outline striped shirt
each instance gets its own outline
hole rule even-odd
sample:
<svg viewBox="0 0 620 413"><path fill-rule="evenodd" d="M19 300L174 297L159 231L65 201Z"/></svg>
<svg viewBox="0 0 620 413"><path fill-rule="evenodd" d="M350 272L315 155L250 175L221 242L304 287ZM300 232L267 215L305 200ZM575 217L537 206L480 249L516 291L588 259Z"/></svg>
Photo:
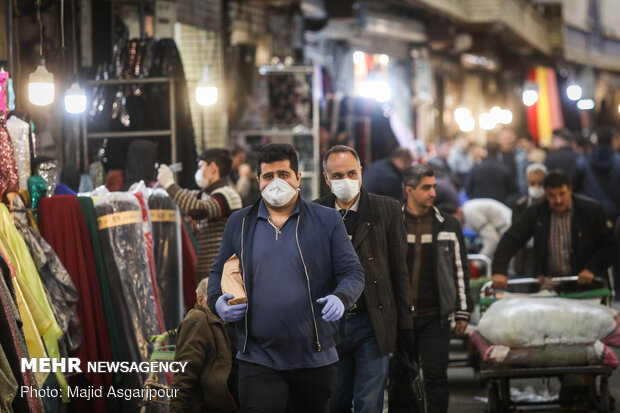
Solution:
<svg viewBox="0 0 620 413"><path fill-rule="evenodd" d="M570 205L568 210L561 214L551 212L551 221L548 248L547 265L547 275L552 276L568 276L572 275L570 261L571 237L572 207Z"/></svg>
<svg viewBox="0 0 620 413"><path fill-rule="evenodd" d="M179 207L182 213L200 221L200 225L196 236L198 244L197 282L208 276L219 250L226 222L231 213L241 208L241 199L237 192L228 184L228 178L222 178L207 188L204 192L193 190L182 189L175 183L166 190Z"/></svg>

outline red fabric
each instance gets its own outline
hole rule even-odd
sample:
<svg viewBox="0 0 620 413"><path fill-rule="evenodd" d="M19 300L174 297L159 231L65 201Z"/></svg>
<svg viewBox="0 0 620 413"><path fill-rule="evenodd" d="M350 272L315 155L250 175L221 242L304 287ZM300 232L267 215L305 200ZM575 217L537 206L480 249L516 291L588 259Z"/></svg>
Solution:
<svg viewBox="0 0 620 413"><path fill-rule="evenodd" d="M533 106L526 107L527 115L528 130L533 139L534 143L538 144L539 140L538 126L537 111L537 102ZM536 82L536 72L535 68L533 68L528 70L527 76L527 80L531 82Z"/></svg>
<svg viewBox="0 0 620 413"><path fill-rule="evenodd" d="M102 385L104 395L113 382L111 374L87 372L87 362L106 361L113 360L105 317L102 304L92 247L82 211L77 197L70 195L60 195L50 198L43 198L39 205L39 222L40 232L56 252L71 277L81 297L76 306L84 335L83 343L71 356L80 358L83 373L68 377L69 385L85 388L91 384L96 390ZM69 407L69 412L87 412L106 413L105 398L94 398L90 400L83 398L73 398Z"/></svg>
<svg viewBox="0 0 620 413"><path fill-rule="evenodd" d="M147 229L144 233L146 242L150 273L156 305L158 322L160 330L160 334L164 333L166 330L164 326L163 317L161 310L160 300L159 300L157 283L155 274L153 250L152 246L153 244L149 223L149 212L144 200L142 192L138 192L133 194L138 200L141 207L142 217Z"/></svg>
<svg viewBox="0 0 620 413"><path fill-rule="evenodd" d="M616 319L618 327L609 335L602 340L601 340L604 344L609 346L620 347L620 316Z"/></svg>
<svg viewBox="0 0 620 413"><path fill-rule="evenodd" d="M197 254L190 237L185 223L182 223L181 228L182 244L183 294L186 311L189 312L194 306L196 302L196 289L197 287L196 276Z"/></svg>

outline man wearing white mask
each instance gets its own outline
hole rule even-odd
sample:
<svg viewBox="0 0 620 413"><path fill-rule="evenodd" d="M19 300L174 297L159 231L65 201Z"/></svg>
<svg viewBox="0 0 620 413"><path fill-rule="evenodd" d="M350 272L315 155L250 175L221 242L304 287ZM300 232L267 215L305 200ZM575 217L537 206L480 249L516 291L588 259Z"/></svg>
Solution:
<svg viewBox="0 0 620 413"><path fill-rule="evenodd" d="M290 144L274 144L264 146L257 156L257 175L262 198L253 205L232 214L227 223L220 249L209 278L208 293L208 306L226 322L234 322L238 336L239 384L239 399L242 412L285 413L288 405L292 412L327 413L332 390L333 377L338 356L335 346L338 339L338 320L359 298L364 286L364 274L339 214L335 210L302 200L299 190L301 180L296 152ZM239 257L247 303L229 305L232 294L223 294L221 281L224 264L234 253Z"/></svg>
<svg viewBox="0 0 620 413"><path fill-rule="evenodd" d="M366 282L363 294L339 322L340 342L337 347L338 357L336 387L330 403L330 413L350 412L353 403L355 413L379 413L383 411L384 392L388 377L389 353L396 351L398 330L410 330L412 335L413 324L412 299L406 260L407 240L399 202L392 198L369 193L362 185L361 167L358 154L350 147L339 145L328 150L323 159L324 177L332 192L318 202L323 205L339 211L352 243L364 269Z"/></svg>
<svg viewBox="0 0 620 413"><path fill-rule="evenodd" d="M512 209L512 224L514 224L517 220L531 205L539 203L545 199L545 190L543 186L544 179L547 173L547 169L545 165L538 163L532 163L526 169L526 180L528 192L526 195L518 199ZM535 270L534 263L534 243L532 237L528 242L525 247L518 251L515 256L514 267L517 276L528 277L533 275Z"/></svg>
<svg viewBox="0 0 620 413"><path fill-rule="evenodd" d="M204 151L198 158L198 168L195 175L196 183L201 190L191 190L183 189L175 182L173 174L169 167L165 165L160 166L157 179L161 186L165 188L171 197L179 207L182 214L188 215L196 221L195 229L198 246L197 282L207 277L215 260L221 241L227 219L233 211L240 209L242 205L240 196L229 184L228 176L232 163L229 151L218 148L214 148Z"/></svg>

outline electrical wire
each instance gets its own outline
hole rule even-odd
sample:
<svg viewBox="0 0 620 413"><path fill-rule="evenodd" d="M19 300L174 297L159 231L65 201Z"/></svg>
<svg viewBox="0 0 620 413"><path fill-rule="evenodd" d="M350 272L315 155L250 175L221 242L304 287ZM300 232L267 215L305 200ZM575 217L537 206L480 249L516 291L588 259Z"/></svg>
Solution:
<svg viewBox="0 0 620 413"><path fill-rule="evenodd" d="M39 50L40 58L44 57L43 56L43 28L41 16L41 0L37 0L36 2L37 16L37 20L39 24L40 38Z"/></svg>
<svg viewBox="0 0 620 413"><path fill-rule="evenodd" d="M72 16L72 31L73 53L73 72L74 76L77 76L77 48L76 25L76 17L75 0L71 0Z"/></svg>

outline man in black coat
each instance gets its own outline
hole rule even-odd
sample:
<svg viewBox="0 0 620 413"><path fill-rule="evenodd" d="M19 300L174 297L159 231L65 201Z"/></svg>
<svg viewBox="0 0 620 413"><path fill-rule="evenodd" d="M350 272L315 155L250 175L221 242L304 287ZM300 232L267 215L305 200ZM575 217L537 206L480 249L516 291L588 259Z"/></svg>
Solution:
<svg viewBox="0 0 620 413"><path fill-rule="evenodd" d="M556 276L569 276L578 274L580 289L586 289L591 286L600 287L592 282L595 276L607 279L607 270L613 260L616 246L613 237L613 225L606 217L600 203L588 198L573 194L569 177L564 171L555 170L548 173L544 181L546 200L527 209L503 236L496 251L493 262L493 283L496 288L507 288L507 265L517 251L525 245L530 238L534 236L534 265L535 275Z"/></svg>
<svg viewBox="0 0 620 413"><path fill-rule="evenodd" d="M405 148L397 148L389 158L379 160L370 165L364 172L363 177L366 189L370 192L379 195L388 196L401 201L404 194L403 189L404 189L402 176L402 172L410 166L414 160L413 156L409 150Z"/></svg>
<svg viewBox="0 0 620 413"><path fill-rule="evenodd" d="M551 142L551 147L552 151L548 154L545 160L545 165L548 170L560 169L567 173L571 177L579 154L574 149L572 145L574 140L570 131L562 129L553 131Z"/></svg>
<svg viewBox="0 0 620 413"><path fill-rule="evenodd" d="M380 413L383 409L384 391L388 377L389 353L394 352L396 348L398 329L413 329L412 304L406 260L406 235L399 203L394 199L369 193L361 184L361 167L358 156L354 149L341 145L332 148L324 155L323 166L325 179L332 192L318 202L340 212L351 240L365 272L365 286L362 296L340 321L340 343L337 347L339 357L336 386L331 401L330 412L350 412L353 401L356 413Z"/></svg>
<svg viewBox="0 0 620 413"><path fill-rule="evenodd" d="M500 148L496 142L489 142L487 145L487 156L481 163L473 167L467 184L466 191L469 198L491 198L503 203L508 204L516 198L516 194L515 180L511 174L510 170L498 159Z"/></svg>

